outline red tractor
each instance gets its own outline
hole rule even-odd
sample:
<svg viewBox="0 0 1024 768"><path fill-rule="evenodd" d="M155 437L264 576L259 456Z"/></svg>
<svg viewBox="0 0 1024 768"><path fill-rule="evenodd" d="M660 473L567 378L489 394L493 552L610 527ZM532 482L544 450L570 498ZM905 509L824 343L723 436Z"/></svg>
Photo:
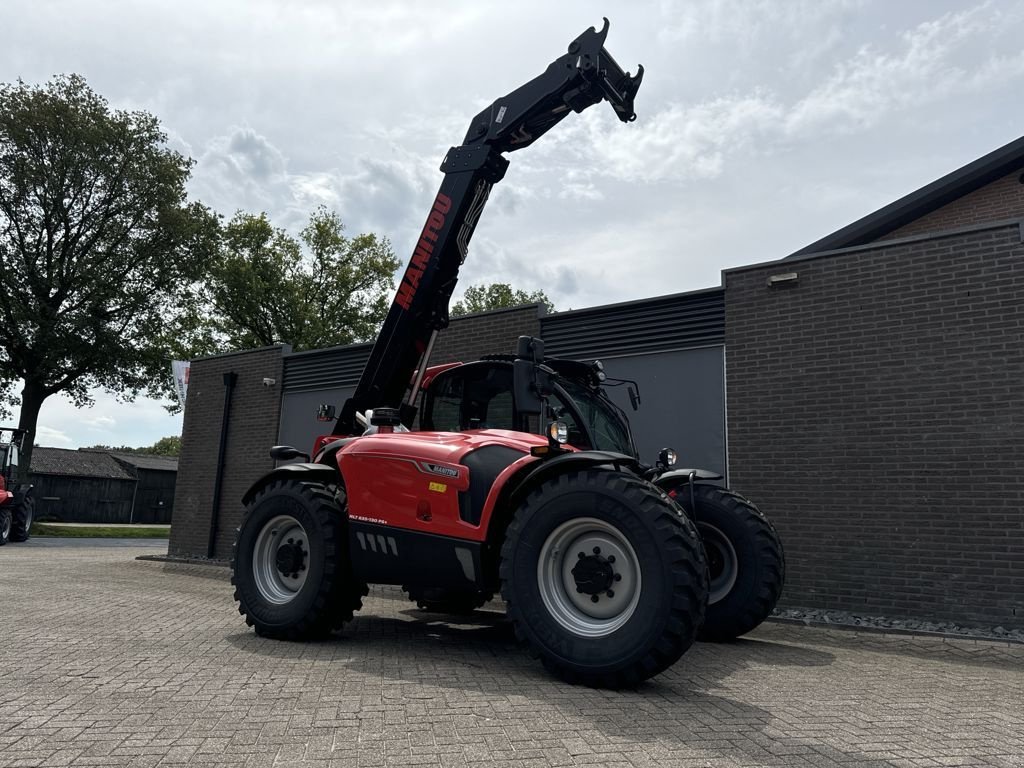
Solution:
<svg viewBox="0 0 1024 768"><path fill-rule="evenodd" d="M481 419L440 423L437 403L428 397L427 411L436 428L411 432L436 333L448 325L448 306L475 227L493 185L502 179L509 161L502 154L527 146L570 114L607 100L624 123L635 119L633 102L644 72L625 73L603 47L609 24L586 30L541 75L491 105L474 119L462 145L449 151L441 167L445 175L406 272L353 396L345 403L332 434L317 439L312 457L286 445L270 450L276 460L306 460L277 467L253 485L242 500L247 509L234 546L232 581L240 611L262 636L293 640L323 637L352 617L371 583L430 589L457 605L472 605L500 591L517 635L553 672L571 681L610 687L633 685L669 667L686 651L702 628L708 597L708 562L696 526L669 492L624 444L583 446L559 412L556 372L545 361L541 342L523 337L515 358L505 362L508 421L496 429Z"/></svg>
<svg viewBox="0 0 1024 768"><path fill-rule="evenodd" d="M0 427L0 546L10 542L23 542L29 539L34 509L33 485L25 483L17 483L15 478L26 434L26 430Z"/></svg>

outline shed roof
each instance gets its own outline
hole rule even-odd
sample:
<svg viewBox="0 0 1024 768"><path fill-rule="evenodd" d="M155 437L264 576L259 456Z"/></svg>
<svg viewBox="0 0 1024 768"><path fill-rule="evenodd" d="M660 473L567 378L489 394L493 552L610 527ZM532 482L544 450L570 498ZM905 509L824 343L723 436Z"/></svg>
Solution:
<svg viewBox="0 0 1024 768"><path fill-rule="evenodd" d="M111 453L117 460L139 469L171 471L176 473L178 466L178 457L160 456L145 454Z"/></svg>
<svg viewBox="0 0 1024 768"><path fill-rule="evenodd" d="M791 257L867 244L925 215L998 179L1024 167L1024 137L1021 137L870 214L794 252Z"/></svg>
<svg viewBox="0 0 1024 768"><path fill-rule="evenodd" d="M30 469L31 473L115 479L135 480L135 476L109 453L37 446L33 449Z"/></svg>

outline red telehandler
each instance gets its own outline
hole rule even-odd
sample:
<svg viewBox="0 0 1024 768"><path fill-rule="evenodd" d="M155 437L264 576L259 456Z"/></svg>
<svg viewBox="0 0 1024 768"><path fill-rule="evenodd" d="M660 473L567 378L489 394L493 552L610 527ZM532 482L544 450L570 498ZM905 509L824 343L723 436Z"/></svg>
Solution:
<svg viewBox="0 0 1024 768"><path fill-rule="evenodd" d="M23 542L29 539L34 509L33 485L25 483L17 483L15 478L26 434L25 430L8 427L0 427L0 546L9 542Z"/></svg>
<svg viewBox="0 0 1024 768"><path fill-rule="evenodd" d="M445 175L413 255L353 396L345 403L332 434L318 439L311 457L289 446L274 446L270 455L278 460L306 459L276 468L255 483L243 497L246 511L234 545L232 579L240 612L261 636L295 640L325 636L353 616L370 584L424 585L458 595L502 594L518 638L556 674L568 680L603 687L631 686L668 668L692 645L702 625L708 596L708 563L695 525L665 491L651 482L636 456L614 450L571 447L566 422L548 419L553 384L540 341L524 337L509 368L516 411L524 420L523 429L490 429L478 424L465 431L410 431L435 336L448 324L448 305L471 237L492 186L502 179L509 161L502 155L526 147L570 114L607 100L623 123L636 119L632 104L644 71L625 73L603 47L609 23L586 30L541 75L497 101L474 118L462 145L450 149L440 168Z"/></svg>

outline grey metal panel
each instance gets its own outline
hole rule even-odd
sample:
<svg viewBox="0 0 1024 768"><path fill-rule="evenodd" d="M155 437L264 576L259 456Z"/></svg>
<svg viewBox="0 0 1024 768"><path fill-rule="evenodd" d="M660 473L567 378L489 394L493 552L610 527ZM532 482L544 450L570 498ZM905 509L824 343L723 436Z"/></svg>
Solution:
<svg viewBox="0 0 1024 768"><path fill-rule="evenodd" d="M312 391L340 387L355 386L366 364L372 344L358 344L295 354L284 356L283 392Z"/></svg>
<svg viewBox="0 0 1024 768"><path fill-rule="evenodd" d="M548 356L582 359L662 351L724 343L724 288L706 290L588 309L558 313L541 318L541 332Z"/></svg>
<svg viewBox="0 0 1024 768"><path fill-rule="evenodd" d="M676 450L679 457L678 467L694 467L712 470L727 476L725 393L724 374L724 345L703 348L608 359L604 361L607 376L633 379L638 383L642 401L637 411L632 411L626 387L608 387L609 396L627 413L642 461L653 464L660 448L670 447Z"/></svg>
<svg viewBox="0 0 1024 768"><path fill-rule="evenodd" d="M316 419L319 404L333 404L340 413L341 406L354 393L354 386L347 387L323 387L314 391L284 391L282 398L278 443L292 446L306 452L311 450L316 437L330 433L334 427L334 422L321 422Z"/></svg>

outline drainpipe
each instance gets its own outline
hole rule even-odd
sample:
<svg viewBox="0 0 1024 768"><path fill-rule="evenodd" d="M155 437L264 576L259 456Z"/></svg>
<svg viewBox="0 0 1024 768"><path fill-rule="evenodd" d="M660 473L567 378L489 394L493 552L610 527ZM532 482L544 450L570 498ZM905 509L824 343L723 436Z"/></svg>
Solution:
<svg viewBox="0 0 1024 768"><path fill-rule="evenodd" d="M237 380L237 374L233 372L223 373L223 381L225 389L221 431L213 495L207 554L208 559L213 559L215 555L216 541L217 536L221 493L229 423L230 409L233 393Z"/></svg>

